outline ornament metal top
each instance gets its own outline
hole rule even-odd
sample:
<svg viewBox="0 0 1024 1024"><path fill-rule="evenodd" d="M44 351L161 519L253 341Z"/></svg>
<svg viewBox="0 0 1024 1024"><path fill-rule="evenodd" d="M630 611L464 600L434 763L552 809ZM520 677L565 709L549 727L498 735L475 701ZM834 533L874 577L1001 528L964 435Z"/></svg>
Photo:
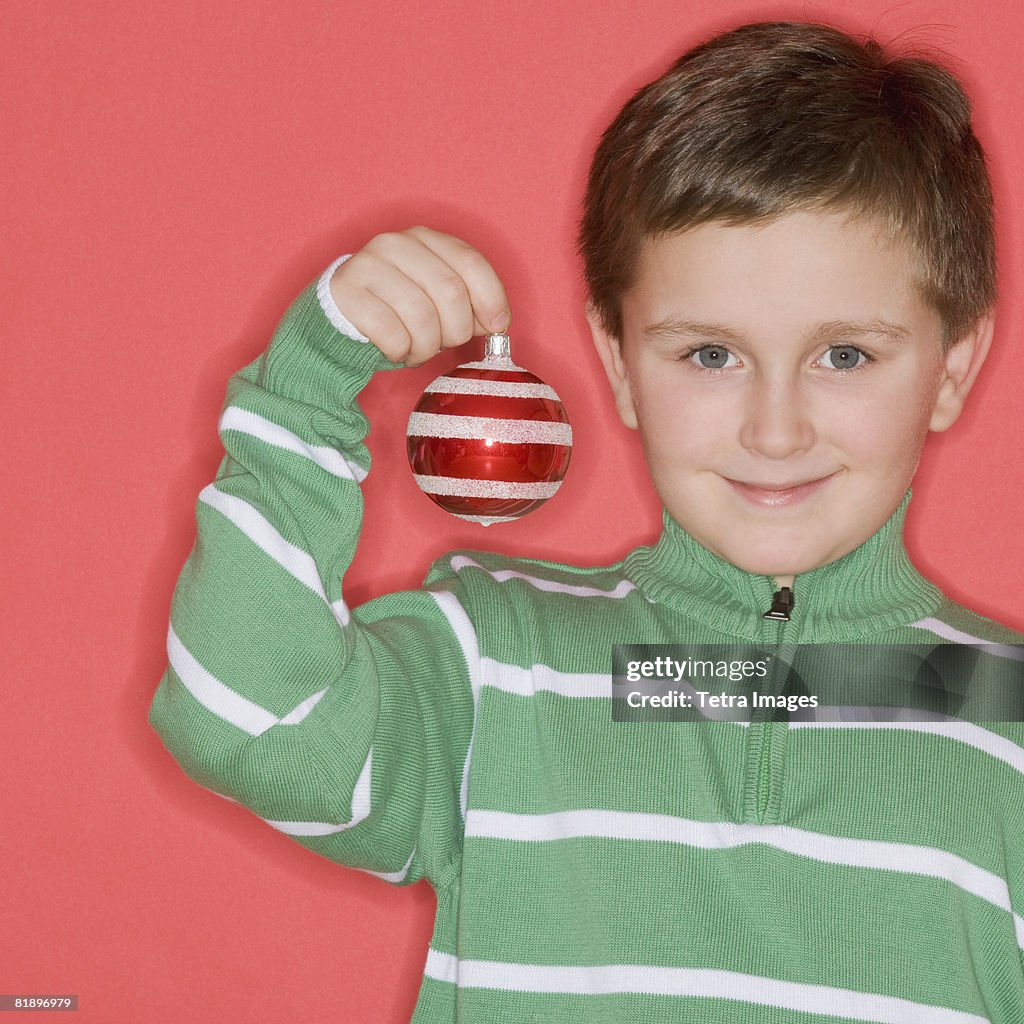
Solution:
<svg viewBox="0 0 1024 1024"><path fill-rule="evenodd" d="M424 391L407 425L407 454L417 484L434 502L454 516L484 525L515 520L543 504L559 487L570 462L572 434L567 415L556 392L536 376L512 362L508 334L491 334L486 339L484 360L463 364L434 380Z"/></svg>

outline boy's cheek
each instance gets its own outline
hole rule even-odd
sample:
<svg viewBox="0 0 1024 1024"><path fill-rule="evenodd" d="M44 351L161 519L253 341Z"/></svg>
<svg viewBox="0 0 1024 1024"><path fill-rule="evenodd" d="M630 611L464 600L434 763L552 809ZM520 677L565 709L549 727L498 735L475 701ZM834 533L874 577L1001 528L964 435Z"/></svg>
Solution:
<svg viewBox="0 0 1024 1024"><path fill-rule="evenodd" d="M662 380L639 387L633 386L632 401L641 430L650 433L656 438L679 438L693 445L698 438L708 441L724 441L738 434L741 425L736 404L728 395L711 396L699 393L699 389L688 388L673 383L669 374L663 373Z"/></svg>

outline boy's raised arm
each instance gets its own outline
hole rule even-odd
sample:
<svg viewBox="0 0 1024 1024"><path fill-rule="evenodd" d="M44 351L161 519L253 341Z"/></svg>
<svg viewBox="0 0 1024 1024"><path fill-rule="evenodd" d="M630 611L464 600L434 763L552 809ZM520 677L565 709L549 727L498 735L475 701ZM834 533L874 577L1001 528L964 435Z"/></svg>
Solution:
<svg viewBox="0 0 1024 1024"><path fill-rule="evenodd" d="M338 261L300 295L283 317L266 352L231 378L218 431L226 453L214 482L202 489L196 506L197 540L174 590L167 644L169 663L152 703L149 720L189 776L216 792L244 804L277 829L333 860L403 883L426 876L439 885L456 869L461 845L462 770L473 726L473 627L459 599L457 579L441 581L430 589L391 594L352 611L343 597L342 578L354 553L364 510L359 485L369 470L367 423L355 399L375 371L397 365L384 356L418 362L481 331L479 280L493 270L466 244L423 228L377 237L348 262ZM496 277L484 286L501 312L505 295ZM470 270L467 278L444 258Z"/></svg>

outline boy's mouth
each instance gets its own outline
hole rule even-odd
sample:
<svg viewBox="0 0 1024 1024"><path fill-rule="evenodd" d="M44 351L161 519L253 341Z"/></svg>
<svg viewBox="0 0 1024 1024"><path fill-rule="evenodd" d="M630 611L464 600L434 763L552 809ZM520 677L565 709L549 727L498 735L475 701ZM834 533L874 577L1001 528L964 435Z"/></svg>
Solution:
<svg viewBox="0 0 1024 1024"><path fill-rule="evenodd" d="M738 481L727 477L723 478L732 486L735 491L752 504L759 507L774 508L795 504L810 496L837 475L839 470L825 476L808 480L775 483L749 482Z"/></svg>

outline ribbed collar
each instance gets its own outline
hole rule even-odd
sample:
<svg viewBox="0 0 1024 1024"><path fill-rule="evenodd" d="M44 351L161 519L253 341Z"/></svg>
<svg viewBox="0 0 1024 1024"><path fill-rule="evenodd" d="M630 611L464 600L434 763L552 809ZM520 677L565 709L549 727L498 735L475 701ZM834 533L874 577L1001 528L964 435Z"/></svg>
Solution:
<svg viewBox="0 0 1024 1024"><path fill-rule="evenodd" d="M942 598L941 592L917 572L907 556L903 542L903 526L912 491L908 489L900 504L883 526L853 551L832 562L796 576L793 586L795 604L785 635L803 642L832 642L870 639L882 631L908 624L934 612ZM625 572L651 601L671 606L723 632L748 639L763 639L770 624L762 620L776 586L772 577L748 573L709 551L685 532L666 510L663 514L663 532L655 545L639 548L626 557Z"/></svg>

